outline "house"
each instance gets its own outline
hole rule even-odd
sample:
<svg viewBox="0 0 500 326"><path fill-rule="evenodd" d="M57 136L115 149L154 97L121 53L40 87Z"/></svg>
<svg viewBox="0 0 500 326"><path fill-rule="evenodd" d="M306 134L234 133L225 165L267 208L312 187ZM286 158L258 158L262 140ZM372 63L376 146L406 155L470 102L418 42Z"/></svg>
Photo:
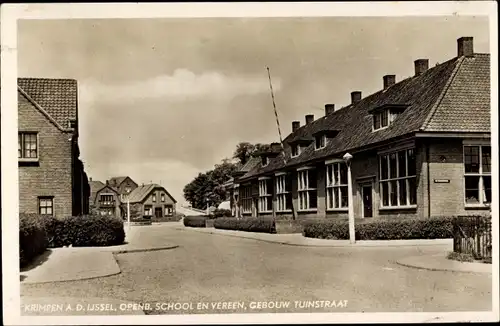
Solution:
<svg viewBox="0 0 500 326"><path fill-rule="evenodd" d="M19 178L19 213L33 213L58 217L83 215L89 213L89 201L90 189L88 181L80 155L78 143L79 136L78 105L78 92L77 81L72 79L18 78L18 144Z"/></svg>
<svg viewBox="0 0 500 326"><path fill-rule="evenodd" d="M132 180L129 176L120 176L118 177L113 177L109 179L109 185L115 189L121 196L122 200L124 199L127 194L131 193L134 189L138 187L138 184Z"/></svg>
<svg viewBox="0 0 500 326"><path fill-rule="evenodd" d="M100 181L95 181L90 178L90 187L91 191L90 202L91 212L99 215L114 216L119 218L123 216L120 209L121 200L120 202L120 196L116 189L110 185L108 180L105 184Z"/></svg>
<svg viewBox="0 0 500 326"><path fill-rule="evenodd" d="M129 205L130 205L131 218L143 218L150 219L153 217L157 218L174 216L176 212L176 201L168 192L165 188L157 184L148 184L136 187L128 196Z"/></svg>
<svg viewBox="0 0 500 326"><path fill-rule="evenodd" d="M325 104L325 116L315 120L313 115L305 115L305 125L301 126L299 121L292 122L292 131L283 141L285 155L277 155L275 151L261 154L261 160L253 159L234 181L234 198L237 216L261 216L292 217L293 207L298 218L347 217L349 204L348 163L352 174L352 206L356 218L448 216L488 211L491 201L490 59L490 55L473 52L473 37L463 37L457 40L457 56L430 69L428 59L419 59L414 62L415 75L397 82L395 74L382 77L382 89L363 98L360 91L351 92L351 105L336 110L334 104ZM346 163L343 158L348 152L353 158Z"/></svg>

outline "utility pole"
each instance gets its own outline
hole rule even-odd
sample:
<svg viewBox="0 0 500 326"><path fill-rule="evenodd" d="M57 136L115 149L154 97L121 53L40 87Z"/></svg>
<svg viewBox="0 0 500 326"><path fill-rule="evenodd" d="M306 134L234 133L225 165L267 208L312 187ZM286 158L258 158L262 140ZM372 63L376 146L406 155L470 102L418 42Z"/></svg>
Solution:
<svg viewBox="0 0 500 326"><path fill-rule="evenodd" d="M282 137L280 128L279 119L276 107L274 93L273 91L271 78L270 71L269 67L266 67L267 69L269 81L272 100L274 112L275 114L278 132L281 146L284 165L286 166L287 162L285 152L284 145ZM298 219L297 218L297 212L296 212L294 203L293 198L293 194L292 196L291 204L292 210L292 215L294 220ZM286 180L285 183L286 185Z"/></svg>

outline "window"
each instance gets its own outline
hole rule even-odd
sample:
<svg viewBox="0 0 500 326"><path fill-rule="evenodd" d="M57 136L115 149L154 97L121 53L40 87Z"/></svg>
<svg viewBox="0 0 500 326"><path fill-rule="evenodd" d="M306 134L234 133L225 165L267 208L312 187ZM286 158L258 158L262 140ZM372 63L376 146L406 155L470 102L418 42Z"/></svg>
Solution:
<svg viewBox="0 0 500 326"><path fill-rule="evenodd" d="M491 203L491 146L473 145L475 146L464 146L464 167L465 175L464 173L465 189L465 205L472 205L477 204L482 205Z"/></svg>
<svg viewBox="0 0 500 326"><path fill-rule="evenodd" d="M126 187L125 190L125 191L127 194L130 193L131 189L130 187Z"/></svg>
<svg viewBox="0 0 500 326"><path fill-rule="evenodd" d="M52 216L53 214L53 197L39 197L38 200L39 214L42 215L48 215Z"/></svg>
<svg viewBox="0 0 500 326"><path fill-rule="evenodd" d="M291 148L292 151L291 156L292 157L296 157L300 155L301 149L300 151L300 146L298 145L293 145Z"/></svg>
<svg viewBox="0 0 500 326"><path fill-rule="evenodd" d="M268 165L269 161L268 157L266 156L262 156L261 158L262 162L262 166L264 167Z"/></svg>
<svg viewBox="0 0 500 326"><path fill-rule="evenodd" d="M378 130L387 127L389 124L389 110L382 110L384 111L374 113L373 116L373 131Z"/></svg>
<svg viewBox="0 0 500 326"><path fill-rule="evenodd" d="M165 208L165 215L168 216L172 216L173 214L173 206L171 205L166 205Z"/></svg>
<svg viewBox="0 0 500 326"><path fill-rule="evenodd" d="M259 180L259 212L262 213L272 212L272 204L273 206L272 197L272 179L268 178L263 180Z"/></svg>
<svg viewBox="0 0 500 326"><path fill-rule="evenodd" d="M114 204L114 202L113 195L109 194L101 194L100 197L100 204L103 205L109 205Z"/></svg>
<svg viewBox="0 0 500 326"><path fill-rule="evenodd" d="M150 216L154 215L152 213L152 206L148 205L147 205L145 206L144 207L144 215L146 216Z"/></svg>
<svg viewBox="0 0 500 326"><path fill-rule="evenodd" d="M281 212L290 211L292 207L291 176L290 174L283 174L276 176L276 184L277 206L277 212Z"/></svg>
<svg viewBox="0 0 500 326"><path fill-rule="evenodd" d="M327 192L327 209L343 209L348 208L348 192L347 171L347 167L345 163L341 162L330 164L326 166L327 180L326 188Z"/></svg>
<svg viewBox="0 0 500 326"><path fill-rule="evenodd" d="M165 202L165 194L162 193L161 196L161 201L164 202Z"/></svg>
<svg viewBox="0 0 500 326"><path fill-rule="evenodd" d="M241 200L242 212L245 213L251 213L252 211L252 190L251 185L246 185L248 186L242 186L241 193Z"/></svg>
<svg viewBox="0 0 500 326"><path fill-rule="evenodd" d="M156 202L156 194L153 194L152 197L152 202Z"/></svg>
<svg viewBox="0 0 500 326"><path fill-rule="evenodd" d="M100 210L100 214L103 216L113 216L114 214L114 208L110 207L108 208L101 208Z"/></svg>
<svg viewBox="0 0 500 326"><path fill-rule="evenodd" d="M34 159L38 158L38 148L37 133L18 133L18 158L27 159Z"/></svg>
<svg viewBox="0 0 500 326"><path fill-rule="evenodd" d="M317 187L316 169L307 169L298 171L298 192L299 206L298 210L315 210L317 207L317 192L316 185Z"/></svg>
<svg viewBox="0 0 500 326"><path fill-rule="evenodd" d="M321 149L325 147L326 147L326 135L322 135L320 136L316 136L315 139L315 148L316 150Z"/></svg>
<svg viewBox="0 0 500 326"><path fill-rule="evenodd" d="M380 156L380 183L381 204L382 208L387 207L409 207L416 205L416 161L414 149L406 149L400 151L387 154Z"/></svg>

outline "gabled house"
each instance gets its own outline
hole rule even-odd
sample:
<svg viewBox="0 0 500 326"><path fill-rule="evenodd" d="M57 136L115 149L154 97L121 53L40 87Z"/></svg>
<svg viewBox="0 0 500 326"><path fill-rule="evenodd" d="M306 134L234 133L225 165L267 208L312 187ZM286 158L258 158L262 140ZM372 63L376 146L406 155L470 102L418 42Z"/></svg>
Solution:
<svg viewBox="0 0 500 326"><path fill-rule="evenodd" d="M122 200L124 200L125 196L131 193L134 189L138 187L138 184L134 181L128 176L120 176L118 177L113 177L109 179L109 185L115 189L120 195Z"/></svg>
<svg viewBox="0 0 500 326"><path fill-rule="evenodd" d="M304 127L297 121L292 122L292 131L284 140L284 154L252 161L252 166L234 181L235 193L239 193L236 210L243 216L291 216L293 204L299 218L331 217L347 217L349 204L347 163L342 159L346 153L351 154L353 208L356 218L446 216L481 212L489 209L491 201L490 54L474 53L472 37L463 37L457 40L457 56L430 69L427 58L414 61L415 75L397 82L395 74L382 77L382 90L363 98L360 91L351 92L351 104L336 111L334 104L325 104L325 116L315 120L313 115L306 115Z"/></svg>
<svg viewBox="0 0 500 326"><path fill-rule="evenodd" d="M131 218L143 218L147 219L174 216L176 211L176 201L168 192L165 188L157 184L148 184L136 187L128 196L128 201L130 206ZM123 203L125 213L126 215L126 203Z"/></svg>
<svg viewBox="0 0 500 326"><path fill-rule="evenodd" d="M78 94L77 81L72 79L18 78L18 150L19 172L19 212L24 213L33 213L58 217L83 215L89 213L89 204L90 188L83 164L79 157L80 153L78 143L79 136L78 109Z"/></svg>
<svg viewBox="0 0 500 326"><path fill-rule="evenodd" d="M91 193L90 202L91 212L95 214L109 216L121 217L120 205L121 203L119 194L115 188L110 186L109 181L105 184L100 181L93 181L91 177L90 182Z"/></svg>

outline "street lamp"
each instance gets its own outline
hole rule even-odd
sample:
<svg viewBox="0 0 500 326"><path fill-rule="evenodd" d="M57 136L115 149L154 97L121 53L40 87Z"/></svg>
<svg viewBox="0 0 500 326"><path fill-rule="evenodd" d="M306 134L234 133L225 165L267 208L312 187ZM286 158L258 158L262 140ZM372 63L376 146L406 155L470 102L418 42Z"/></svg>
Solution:
<svg viewBox="0 0 500 326"><path fill-rule="evenodd" d="M355 224L353 208L352 176L351 173L351 162L353 157L351 154L347 153L343 156L343 159L347 166L348 188L348 207L349 229L349 233L350 243L353 244L355 243Z"/></svg>

